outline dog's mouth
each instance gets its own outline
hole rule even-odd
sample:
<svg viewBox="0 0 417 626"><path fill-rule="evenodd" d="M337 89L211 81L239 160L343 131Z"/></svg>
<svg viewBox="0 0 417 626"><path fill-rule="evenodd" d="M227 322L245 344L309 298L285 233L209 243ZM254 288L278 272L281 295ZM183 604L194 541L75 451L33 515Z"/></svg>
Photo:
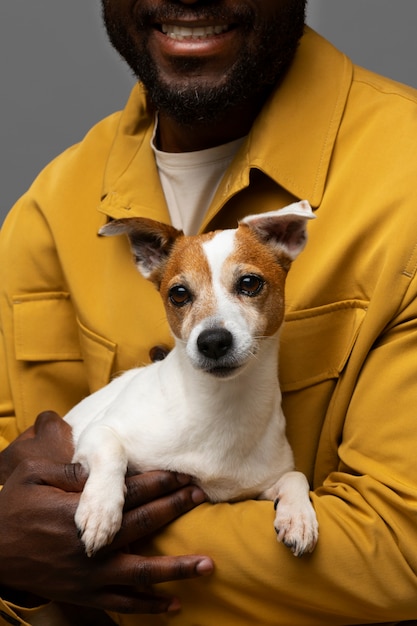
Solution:
<svg viewBox="0 0 417 626"><path fill-rule="evenodd" d="M229 378L233 376L240 368L240 366L235 365L233 366L217 366L206 368L205 369L206 372L218 378Z"/></svg>

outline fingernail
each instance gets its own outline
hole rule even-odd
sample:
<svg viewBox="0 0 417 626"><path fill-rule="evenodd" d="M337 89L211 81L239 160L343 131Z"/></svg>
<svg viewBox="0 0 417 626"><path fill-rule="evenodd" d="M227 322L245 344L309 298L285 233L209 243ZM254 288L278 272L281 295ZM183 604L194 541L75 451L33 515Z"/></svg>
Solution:
<svg viewBox="0 0 417 626"><path fill-rule="evenodd" d="M196 504L198 504L202 503L206 501L206 497L205 493L199 488L197 487L195 488L194 488L191 494L192 501Z"/></svg>
<svg viewBox="0 0 417 626"><path fill-rule="evenodd" d="M214 566L213 562L208 558L203 558L196 566L196 571L199 575L203 576L211 574L213 572Z"/></svg>

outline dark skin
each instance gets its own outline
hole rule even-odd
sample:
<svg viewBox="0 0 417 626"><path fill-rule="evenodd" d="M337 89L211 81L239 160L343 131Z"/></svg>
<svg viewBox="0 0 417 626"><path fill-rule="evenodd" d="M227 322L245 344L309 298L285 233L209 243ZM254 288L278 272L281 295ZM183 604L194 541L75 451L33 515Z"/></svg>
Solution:
<svg viewBox="0 0 417 626"><path fill-rule="evenodd" d="M110 40L148 90L152 102L156 103L159 115L159 148L165 151L178 152L201 150L225 143L246 135L270 93L275 87L291 62L304 26L305 0L102 0L104 15ZM223 33L202 39L168 37L163 31L165 26L176 26L188 28L214 27L220 24L226 26Z"/></svg>
<svg viewBox="0 0 417 626"><path fill-rule="evenodd" d="M25 595L22 599L26 605L43 603L45 598L119 612L152 613L178 609L180 605L178 599L159 596L150 587L155 583L210 574L213 566L211 560L201 556L167 557L147 557L129 554L125 551L130 544L144 539L169 522L193 508L205 499L201 490L191 485L188 477L167 472L153 472L128 478L125 515L122 528L111 546L104 549L93 559L86 556L74 523L74 515L86 477L80 466L71 464L72 449L70 428L56 413L49 412L40 415L34 426L22 435L1 454L1 476L5 485L0 493L0 554L0 582L13 589L30 592L31 596Z"/></svg>
<svg viewBox="0 0 417 626"><path fill-rule="evenodd" d="M127 478L127 498L122 527L112 544L90 559L86 556L74 523L74 515L86 477L79 466L70 463L73 452L69 427L54 412L40 415L33 427L23 434L0 455L0 479L4 487L0 495L0 584L12 591L29 592L17 598L18 602L37 604L48 599L118 612L155 613L179 609L179 599L162 597L151 586L160 582L190 578L213 573L214 564L207 556L148 557L140 554L140 546L159 529L204 501L204 494L185 477L165 472L153 472ZM201 150L239 138L248 133L263 104L290 64L303 29L305 0L102 0L107 29L112 43L147 87L150 100L159 113L158 142L162 150L174 152ZM178 39L166 33L166 27L204 28L204 39ZM206 32L220 25L222 32ZM7 599L7 589L1 595Z"/></svg>

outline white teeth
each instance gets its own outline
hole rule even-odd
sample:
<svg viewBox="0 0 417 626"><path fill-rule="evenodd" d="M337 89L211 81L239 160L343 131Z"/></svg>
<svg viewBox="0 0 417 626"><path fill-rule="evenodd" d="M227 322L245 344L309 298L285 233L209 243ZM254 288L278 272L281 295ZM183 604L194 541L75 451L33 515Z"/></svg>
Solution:
<svg viewBox="0 0 417 626"><path fill-rule="evenodd" d="M197 39L203 39L211 36L220 34L228 30L228 25L221 25L202 27L188 28L188 27L166 24L162 24L162 32L167 35L167 36L176 40Z"/></svg>

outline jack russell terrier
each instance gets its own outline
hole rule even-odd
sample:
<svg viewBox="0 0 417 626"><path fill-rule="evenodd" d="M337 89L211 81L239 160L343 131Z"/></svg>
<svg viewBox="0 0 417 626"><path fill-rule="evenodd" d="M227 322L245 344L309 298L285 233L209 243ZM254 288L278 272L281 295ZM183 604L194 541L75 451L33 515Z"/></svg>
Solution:
<svg viewBox="0 0 417 626"><path fill-rule="evenodd" d="M278 537L297 557L314 549L318 536L316 515L309 498L309 485L304 475L294 470L293 455L285 434L285 420L281 407L281 393L277 377L279 332L283 321L285 279L291 263L306 244L306 222L315 216L306 200L280 210L246 217L240 221L237 228L187 237L171 226L143 218L122 219L109 222L98 233L102 235L127 234L138 270L157 287L163 300L176 345L164 360L126 372L73 408L64 419L72 426L75 451L73 462L81 463L89 474L75 517L87 554L91 555L111 541L121 525L127 469L140 472L158 469L166 469L191 475L212 502L253 498L273 500L276 511L274 525Z"/></svg>

